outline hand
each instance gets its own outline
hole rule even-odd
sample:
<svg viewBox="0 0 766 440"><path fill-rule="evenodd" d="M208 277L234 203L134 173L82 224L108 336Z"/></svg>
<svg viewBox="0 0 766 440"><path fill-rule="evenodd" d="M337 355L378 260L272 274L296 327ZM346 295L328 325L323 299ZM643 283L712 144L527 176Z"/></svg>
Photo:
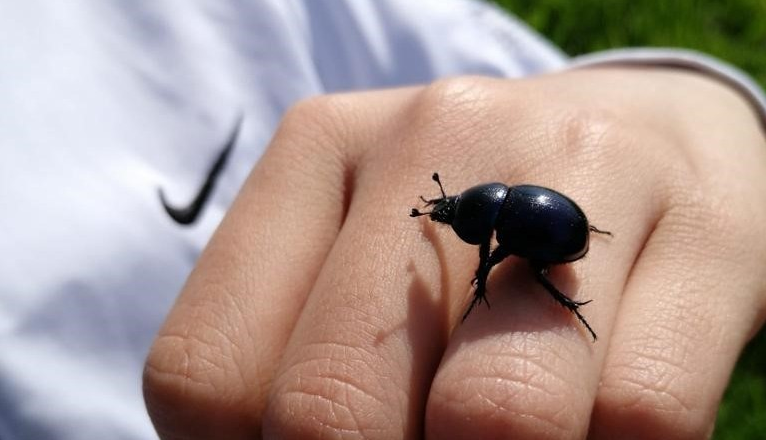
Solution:
<svg viewBox="0 0 766 440"><path fill-rule="evenodd" d="M676 71L613 68L574 71L524 80L469 78L445 80L426 87L320 97L298 104L288 115L204 253L157 338L147 361L144 387L150 414L162 438L430 438L434 439L699 438L711 434L719 401L741 348L765 321L766 289L761 272L766 256L766 143L757 118L739 94L705 77ZM461 324L478 260L478 249L459 240L449 228L407 215L420 199L438 195L430 176L438 170L449 194L491 181L540 184L575 199L595 226L614 232L614 237L593 236L587 258L551 270L552 282L573 299L594 301L580 309L599 336L596 344L573 316L556 304L534 280L525 261L511 257L492 271L487 290L493 308L479 307Z"/></svg>

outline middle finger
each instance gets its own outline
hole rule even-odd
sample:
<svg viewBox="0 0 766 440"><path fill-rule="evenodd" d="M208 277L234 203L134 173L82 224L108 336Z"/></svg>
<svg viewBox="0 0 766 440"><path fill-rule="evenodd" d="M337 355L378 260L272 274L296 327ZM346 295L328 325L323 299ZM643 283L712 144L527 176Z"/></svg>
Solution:
<svg viewBox="0 0 766 440"><path fill-rule="evenodd" d="M460 246L442 245L434 234L424 239L420 222L408 217L409 209L423 191L437 159L435 144L454 143L453 133L467 133L470 122L459 117L452 120L439 110L422 111L435 106L438 92L427 91L395 112L399 124L373 136L378 148L357 166L353 194L345 222L312 290L289 343L274 382L264 428L266 437L297 438L322 438L342 433L345 438L422 438L425 403L429 386L446 344L453 307L451 297L462 303L463 298L451 295L457 285L464 294L471 278L468 272L454 279L440 269L439 260L473 264L472 257ZM469 95L462 95L443 108L449 114L464 115L474 104ZM415 261L416 254L425 256L426 262Z"/></svg>
<svg viewBox="0 0 766 440"><path fill-rule="evenodd" d="M507 182L538 184L558 189L580 204L591 222L600 228L614 232L613 238L592 234L588 257L573 264L552 267L549 278L558 289L576 301L594 300L580 310L600 337L595 343L574 316L556 304L543 286L537 283L528 264L513 256L497 266L488 286L492 308L478 307L454 333L430 390L427 412L426 433L428 438L507 438L511 432L514 439L585 438L593 402L614 316L631 267L660 210L652 196L657 193L650 183L639 186L625 184L626 180L649 182L656 181L650 159L637 154L628 160L615 160L615 155L630 148L632 136L608 120L590 116L570 118L553 110L545 116L534 115L534 110L514 108L513 100L507 100L494 111L500 114L529 114L529 120L555 122L549 130L536 125L505 146L516 160L528 164L544 162L544 166L528 166L509 171ZM522 123L516 130L525 130Z"/></svg>

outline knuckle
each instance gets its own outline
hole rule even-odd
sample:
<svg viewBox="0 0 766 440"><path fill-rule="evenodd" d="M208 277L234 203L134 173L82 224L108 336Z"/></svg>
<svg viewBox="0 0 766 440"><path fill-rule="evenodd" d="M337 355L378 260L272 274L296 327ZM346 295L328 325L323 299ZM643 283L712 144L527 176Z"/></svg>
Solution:
<svg viewBox="0 0 766 440"><path fill-rule="evenodd" d="M686 175L672 192L668 209L665 213L664 225L674 233L675 243L697 253L699 257L720 261L740 261L744 255L749 255L751 261L762 261L766 254L766 247L762 238L766 230L763 226L764 222L753 220L765 218L759 211L761 208L737 194L730 194L724 189L712 186L697 178Z"/></svg>
<svg viewBox="0 0 766 440"><path fill-rule="evenodd" d="M500 432L514 432L518 438L553 439L583 437L585 432L579 432L583 427L578 418L588 416L572 410L570 403L582 400L581 391L555 372L556 366L551 366L548 361L556 362L549 356L543 355L544 362L529 355L496 356L486 361L490 364L503 364L492 367L484 374L465 375L455 371L443 371L432 389L427 416L429 431L438 433L437 438L447 438L451 432L457 438L493 438ZM477 419L487 421L480 426L468 421Z"/></svg>
<svg viewBox="0 0 766 440"><path fill-rule="evenodd" d="M489 110L493 104L490 91L490 79L474 77L458 77L439 80L422 88L404 109L399 120L403 128L399 134L401 140L394 145L399 147L396 153L406 163L427 161L431 163L437 162L447 154L461 159L476 154L476 145L482 145L481 137L485 136L492 125L488 119L493 113Z"/></svg>
<svg viewBox="0 0 766 440"><path fill-rule="evenodd" d="M703 285L709 290L714 289L728 292L730 300L719 306L731 310L738 310L739 305L748 303L755 304L753 322L760 322L766 314L766 295L766 281L756 275L761 271L763 262L766 258L766 217L760 204L752 203L752 199L701 183L697 180L693 180L674 192L672 202L661 221L664 249L661 257L670 264L678 266L709 267L717 273L738 274L739 288L733 290L718 278L700 277L700 270L693 274L695 281L689 285Z"/></svg>
<svg viewBox="0 0 766 440"><path fill-rule="evenodd" d="M699 188L699 182L687 176L678 179L680 181L670 192L670 202L662 220L662 225L670 230L678 238L678 242L689 244L695 243L692 239L698 236L708 234L720 228L725 219L723 213L717 212L714 207L717 203L709 194ZM704 244L707 240L695 244Z"/></svg>
<svg viewBox="0 0 766 440"><path fill-rule="evenodd" d="M445 156L474 169L497 168L497 175L536 176L551 174L562 167L579 174L598 172L606 167L613 170L633 172L629 166L652 155L635 140L643 135L641 125L625 117L618 111L602 105L587 105L559 100L541 102L540 96L547 91L537 83L477 77L457 77L439 80L421 89L399 117L403 128L399 134L399 141L394 143L395 155L391 155L391 150L385 151L386 157L394 157L404 166L411 164L443 164ZM626 164L625 157L631 157L630 164Z"/></svg>
<svg viewBox="0 0 766 440"><path fill-rule="evenodd" d="M715 416L715 408L702 406L701 402L707 401L702 396L690 397L689 392L682 387L688 384L688 372L673 363L644 358L644 362L639 359L629 365L619 367L608 377L603 380L594 408L592 429L596 438L612 438L622 432L632 432L639 438L689 439L705 438L710 432L711 423Z"/></svg>
<svg viewBox="0 0 766 440"><path fill-rule="evenodd" d="M494 80L482 77L462 76L439 79L422 88L418 95L417 102L427 110L432 111L434 116L449 115L453 110L458 110L463 106L467 106L478 101L483 102L488 100Z"/></svg>
<svg viewBox="0 0 766 440"><path fill-rule="evenodd" d="M308 359L291 366L282 377L288 377L286 381L276 384L267 408L264 421L264 431L268 437L315 439L332 437L342 432L344 438L377 439L397 437L389 430L397 424L386 418L388 406L375 395L380 391L372 389L373 383L359 379L368 376L359 372L360 356L352 356L343 360L326 356ZM348 355L359 351L349 347L339 348Z"/></svg>
<svg viewBox="0 0 766 440"><path fill-rule="evenodd" d="M282 119L281 126L291 129L314 129L323 127L336 118L340 116L341 112L336 104L337 100L334 99L333 95L317 95L297 101L285 112Z"/></svg>
<svg viewBox="0 0 766 440"><path fill-rule="evenodd" d="M210 366L205 366L194 353L185 337L166 335L158 337L146 362L143 375L143 391L147 410L158 432L164 437L175 438L186 434L189 421L214 406L215 387L204 379L204 371Z"/></svg>
<svg viewBox="0 0 766 440"><path fill-rule="evenodd" d="M540 149L530 161L537 168L536 172L544 171L553 164L576 173L624 173L628 170L625 158L630 158L631 166L642 160L642 148L637 148L634 139L640 137L639 128L612 110L600 107L562 105L558 108L551 111L552 115L547 124L548 130L542 131L540 142L535 143Z"/></svg>
<svg viewBox="0 0 766 440"><path fill-rule="evenodd" d="M331 152L338 150L340 145L345 144L351 133L356 112L353 98L345 95L320 95L299 101L289 108L284 114L275 134L275 140L277 144L284 145L305 152L307 148L311 151Z"/></svg>
<svg viewBox="0 0 766 440"><path fill-rule="evenodd" d="M237 389L243 388L244 377L237 361L238 348L226 332L217 327L218 323L211 323L209 313L206 318L199 316L206 312L195 314L194 328L180 328L163 330L154 342L146 361L143 374L143 393L148 412L157 430L167 438L198 435L202 431L217 425L249 424L239 411L241 403ZM221 411L224 407L231 411Z"/></svg>
<svg viewBox="0 0 766 440"><path fill-rule="evenodd" d="M453 78L440 79L423 88L417 96L414 109L418 120L438 133L448 129L448 137L457 134L463 136L468 134L466 129L484 120L489 113L488 109L493 105L491 80L487 78L473 77L457 77Z"/></svg>
<svg viewBox="0 0 766 440"><path fill-rule="evenodd" d="M603 147L604 139L612 135L628 129L624 121L614 112L604 108L581 106L573 108L564 108L560 110L555 124L558 141L554 143L559 145L564 149L564 153L578 153L585 148L594 146Z"/></svg>

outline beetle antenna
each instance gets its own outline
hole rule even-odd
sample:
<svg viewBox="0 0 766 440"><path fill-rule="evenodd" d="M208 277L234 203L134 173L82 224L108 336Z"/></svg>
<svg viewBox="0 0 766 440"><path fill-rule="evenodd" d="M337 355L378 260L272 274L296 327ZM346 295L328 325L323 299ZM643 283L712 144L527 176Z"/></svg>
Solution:
<svg viewBox="0 0 766 440"><path fill-rule="evenodd" d="M432 179L438 184L443 198L446 199L447 197L444 189L439 177L439 175L436 171L432 176Z"/></svg>

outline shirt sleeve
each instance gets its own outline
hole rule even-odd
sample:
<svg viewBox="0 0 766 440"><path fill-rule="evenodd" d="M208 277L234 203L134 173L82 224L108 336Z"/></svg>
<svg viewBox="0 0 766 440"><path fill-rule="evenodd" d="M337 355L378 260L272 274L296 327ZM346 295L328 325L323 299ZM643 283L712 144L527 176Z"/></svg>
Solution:
<svg viewBox="0 0 766 440"><path fill-rule="evenodd" d="M581 68L599 66L624 65L631 66L661 66L689 70L708 76L726 84L739 92L751 104L758 115L762 124L766 129L766 96L762 88L746 73L734 66L714 57L693 50L669 48L625 48L593 53L572 58L568 68Z"/></svg>

